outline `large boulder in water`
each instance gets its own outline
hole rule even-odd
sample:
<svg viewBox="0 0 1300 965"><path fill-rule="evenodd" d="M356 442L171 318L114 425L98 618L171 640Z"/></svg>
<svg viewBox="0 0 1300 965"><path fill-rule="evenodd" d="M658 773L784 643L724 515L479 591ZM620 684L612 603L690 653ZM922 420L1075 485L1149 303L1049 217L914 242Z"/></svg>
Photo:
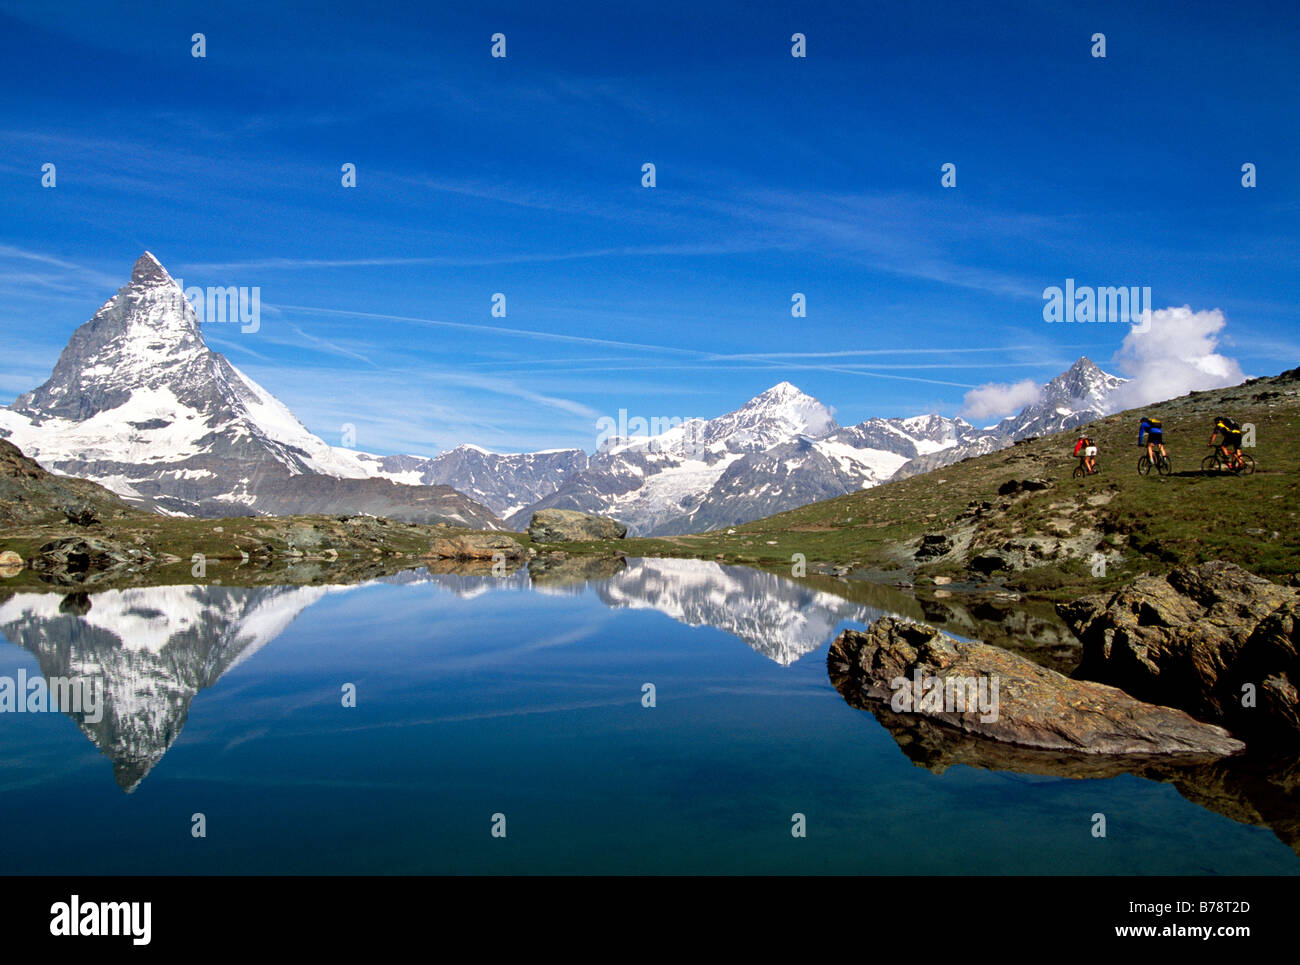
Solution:
<svg viewBox="0 0 1300 965"><path fill-rule="evenodd" d="M851 704L917 716L960 733L1027 748L1087 755L1174 755L1223 756L1245 748L1221 727L1199 722L1181 710L1144 703L1109 685L1072 679L1005 650L981 642L957 640L930 626L885 616L864 632L846 630L832 643L827 660L830 679Z"/></svg>
<svg viewBox="0 0 1300 965"><path fill-rule="evenodd" d="M528 527L528 535L534 542L545 543L572 541L589 541L619 539L626 537L627 527L613 519L570 510L542 509L533 514Z"/></svg>
<svg viewBox="0 0 1300 965"><path fill-rule="evenodd" d="M1176 569L1165 576L1145 576L1112 593L1091 595L1057 609L1083 645L1082 661L1073 676L1116 685L1138 698L1184 709L1201 719L1220 723L1253 744L1300 745L1300 588L1278 586L1231 563L1217 561Z"/></svg>
<svg viewBox="0 0 1300 965"><path fill-rule="evenodd" d="M526 554L523 547L516 540L500 534L484 533L464 534L433 538L429 552L424 554L424 558L462 560L522 560Z"/></svg>

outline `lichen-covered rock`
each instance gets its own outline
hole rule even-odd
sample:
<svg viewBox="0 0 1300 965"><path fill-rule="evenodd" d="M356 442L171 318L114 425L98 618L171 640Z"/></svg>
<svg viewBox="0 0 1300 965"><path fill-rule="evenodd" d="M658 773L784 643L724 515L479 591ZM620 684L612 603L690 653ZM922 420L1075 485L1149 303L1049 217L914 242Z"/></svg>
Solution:
<svg viewBox="0 0 1300 965"><path fill-rule="evenodd" d="M1199 722L1181 710L1142 702L1109 685L1072 679L1005 650L976 641L959 641L929 626L885 616L864 632L845 629L830 647L827 670L838 691L859 696L869 709L872 702L892 711L916 715L967 734L1023 747L1093 755L1227 755L1245 747L1219 726Z"/></svg>
<svg viewBox="0 0 1300 965"><path fill-rule="evenodd" d="M533 541L541 543L621 539L626 536L627 527L615 520L570 510L544 509L533 514L528 527L528 534Z"/></svg>
<svg viewBox="0 0 1300 965"><path fill-rule="evenodd" d="M427 558L462 560L522 560L526 555L525 550L515 539L499 534L483 533L466 534L434 538L428 552L423 555Z"/></svg>
<svg viewBox="0 0 1300 965"><path fill-rule="evenodd" d="M1182 708L1199 718L1220 723L1253 744L1300 744L1300 704L1296 688L1300 681L1300 589L1280 586L1229 563L1216 561L1174 570L1165 577L1145 576L1110 594L1096 594L1058 607L1058 611L1084 646L1076 677L1116 685L1138 698Z"/></svg>

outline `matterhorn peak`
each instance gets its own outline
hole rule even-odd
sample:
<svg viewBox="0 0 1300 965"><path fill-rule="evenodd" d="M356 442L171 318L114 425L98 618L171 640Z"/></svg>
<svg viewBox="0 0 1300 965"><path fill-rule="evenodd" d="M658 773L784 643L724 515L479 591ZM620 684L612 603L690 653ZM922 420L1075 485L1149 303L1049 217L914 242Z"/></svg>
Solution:
<svg viewBox="0 0 1300 965"><path fill-rule="evenodd" d="M145 251L133 265L131 280L132 285L165 284L170 283L174 285L174 281L158 259L150 251Z"/></svg>
<svg viewBox="0 0 1300 965"><path fill-rule="evenodd" d="M153 392L165 390L178 398L198 397L212 388L212 397L222 394L206 383L211 379L235 380L204 344L195 310L187 303L180 288L152 253L146 251L133 265L131 281L100 307L93 317L73 333L48 381L15 401L13 408L33 419L62 418L80 421L120 406L138 391Z"/></svg>

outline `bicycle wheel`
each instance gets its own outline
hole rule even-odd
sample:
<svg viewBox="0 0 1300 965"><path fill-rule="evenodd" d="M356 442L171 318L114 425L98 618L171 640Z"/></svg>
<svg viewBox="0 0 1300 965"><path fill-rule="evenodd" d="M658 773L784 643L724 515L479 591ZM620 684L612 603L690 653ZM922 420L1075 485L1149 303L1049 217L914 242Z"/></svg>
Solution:
<svg viewBox="0 0 1300 965"><path fill-rule="evenodd" d="M1161 457L1157 468L1160 475L1169 476L1172 472L1172 465L1167 456L1165 457Z"/></svg>
<svg viewBox="0 0 1300 965"><path fill-rule="evenodd" d="M1077 465L1073 470L1072 477L1077 479L1083 477L1084 473L1083 467L1081 465Z"/></svg>
<svg viewBox="0 0 1300 965"><path fill-rule="evenodd" d="M1149 475L1152 467L1151 461L1147 455L1143 453L1138 462L1137 470L1140 475L1145 476Z"/></svg>
<svg viewBox="0 0 1300 965"><path fill-rule="evenodd" d="M1219 457L1212 453L1204 458L1201 464L1201 472L1205 475L1213 475L1219 470L1220 464Z"/></svg>
<svg viewBox="0 0 1300 965"><path fill-rule="evenodd" d="M1255 461L1251 455L1243 453L1241 457L1245 465L1237 471L1239 475L1249 475L1255 473Z"/></svg>

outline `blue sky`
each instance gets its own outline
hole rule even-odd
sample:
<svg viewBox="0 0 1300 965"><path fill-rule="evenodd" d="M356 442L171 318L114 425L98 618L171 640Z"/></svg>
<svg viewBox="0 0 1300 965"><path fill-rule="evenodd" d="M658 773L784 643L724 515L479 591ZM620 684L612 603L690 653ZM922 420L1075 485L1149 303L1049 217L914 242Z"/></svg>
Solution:
<svg viewBox="0 0 1300 965"><path fill-rule="evenodd" d="M1250 374L1270 374L1300 363L1299 118L1300 6L1289 3L711 3L602 4L390 4L157 4L0 4L0 399L43 382L69 334L127 279L132 261L147 248L187 284L260 286L264 313L258 333L207 324L208 343L291 406L311 429L335 444L349 422L361 449L431 453L465 441L503 450L594 445L600 415L714 416L784 379L832 405L845 425L873 415L957 414L973 386L1051 378L1083 353L1114 370L1124 325L1047 325L1041 291L1070 277L1085 285L1151 285L1154 304L1223 312L1216 348ZM790 317L791 293L807 295L807 318ZM491 34L506 34L507 58L490 57ZM807 58L790 57L793 32L807 35ZM957 187L940 187L940 165L957 165ZM43 163L57 164L57 188L40 187ZM506 293L507 317L490 317L492 293ZM1242 163L1257 165L1258 187L1241 187ZM357 188L340 186L343 163L357 164ZM1107 58L1092 58L1090 37L1105 32ZM641 187L642 163L657 165L657 187ZM193 32L206 34L207 57L191 57Z"/></svg>

